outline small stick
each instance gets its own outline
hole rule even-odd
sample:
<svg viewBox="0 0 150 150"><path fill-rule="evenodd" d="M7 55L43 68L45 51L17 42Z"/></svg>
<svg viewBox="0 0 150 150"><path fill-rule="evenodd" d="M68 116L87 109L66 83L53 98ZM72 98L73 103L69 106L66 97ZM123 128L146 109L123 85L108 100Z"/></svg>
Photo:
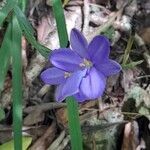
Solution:
<svg viewBox="0 0 150 150"><path fill-rule="evenodd" d="M65 131L63 130L59 136L50 146L47 150L56 150L57 149L58 150L58 146L60 145L63 140L65 136Z"/></svg>
<svg viewBox="0 0 150 150"><path fill-rule="evenodd" d="M83 6L84 12L84 19L83 32L84 35L88 35L87 34L89 30L89 11L90 13L89 4L89 0L84 0L84 8Z"/></svg>
<svg viewBox="0 0 150 150"><path fill-rule="evenodd" d="M66 107L66 103L58 103L52 102L50 103L46 103L38 105L32 106L30 106L26 108L22 111L24 111L24 113L28 113L28 114L35 110L47 111L51 109L61 108L62 107Z"/></svg>

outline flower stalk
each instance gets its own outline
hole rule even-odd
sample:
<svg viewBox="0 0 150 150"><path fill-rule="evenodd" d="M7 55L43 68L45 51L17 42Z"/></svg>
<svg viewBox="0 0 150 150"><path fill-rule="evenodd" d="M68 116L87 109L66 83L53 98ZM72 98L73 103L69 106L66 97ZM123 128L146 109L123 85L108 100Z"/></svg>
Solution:
<svg viewBox="0 0 150 150"><path fill-rule="evenodd" d="M82 150L82 139L80 123L78 111L78 105L74 98L72 97L68 97L66 102L67 102L68 117L68 121L69 129L71 140L71 144L72 150ZM62 47L66 47L68 42L68 38L66 26L65 21L62 5L61 0L53 0L53 10L56 20L58 32L60 45Z"/></svg>

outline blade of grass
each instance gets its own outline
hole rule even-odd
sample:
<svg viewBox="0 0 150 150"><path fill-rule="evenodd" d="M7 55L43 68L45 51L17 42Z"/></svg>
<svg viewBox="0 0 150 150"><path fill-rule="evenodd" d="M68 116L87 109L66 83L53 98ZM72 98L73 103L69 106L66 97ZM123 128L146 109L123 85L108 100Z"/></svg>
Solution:
<svg viewBox="0 0 150 150"><path fill-rule="evenodd" d="M134 41L134 36L132 35L130 35L127 45L126 50L125 48L125 53L123 59L123 64L121 65L125 65L127 63L129 56L129 55L131 51L132 46Z"/></svg>
<svg viewBox="0 0 150 150"><path fill-rule="evenodd" d="M24 13L25 11L27 2L29 1L27 0L18 0L19 6Z"/></svg>
<svg viewBox="0 0 150 150"><path fill-rule="evenodd" d="M68 36L66 26L64 15L61 1L59 0L53 0L53 10L56 20L58 33L60 45L62 47L66 47L68 43Z"/></svg>
<svg viewBox="0 0 150 150"><path fill-rule="evenodd" d="M32 34L34 34L34 30L27 19L22 10L16 5L14 8L14 12L18 20L22 30L26 29L26 30ZM26 27L22 29L22 26Z"/></svg>
<svg viewBox="0 0 150 150"><path fill-rule="evenodd" d="M68 97L66 101L67 101L68 119L69 126L69 130L71 138L71 142L72 150L82 150L82 139L80 123L78 109L78 105L76 101L73 97ZM60 44L61 47L66 47L68 42L68 38L66 26L63 10L61 0L53 0L53 10L56 20L58 32Z"/></svg>
<svg viewBox="0 0 150 150"><path fill-rule="evenodd" d="M8 15L12 9L13 9L16 4L16 2L12 0L7 0L6 4L0 11L0 26L2 26L2 22L3 23L5 19Z"/></svg>
<svg viewBox="0 0 150 150"><path fill-rule="evenodd" d="M21 41L22 33L16 18L14 15L12 22L12 35L11 33L12 43L11 53L12 59L12 90L13 108L13 122L14 140L14 149L17 150L22 150L22 65L21 48Z"/></svg>
<svg viewBox="0 0 150 150"><path fill-rule="evenodd" d="M42 55L47 58L50 52L50 49L49 49L42 45L38 42L36 40L34 36L34 31L30 24L21 10L18 6L15 6L14 11L17 18L19 22L20 27L24 35L28 41L30 43L32 43L30 44L42 54L40 55Z"/></svg>
<svg viewBox="0 0 150 150"><path fill-rule="evenodd" d="M0 52L0 61L1 59L0 64L0 71L1 69L0 74L0 94L3 88L4 83L6 74L7 74L9 63L10 57L10 53L11 43L12 45L11 40L11 25L10 23L6 31L1 47Z"/></svg>

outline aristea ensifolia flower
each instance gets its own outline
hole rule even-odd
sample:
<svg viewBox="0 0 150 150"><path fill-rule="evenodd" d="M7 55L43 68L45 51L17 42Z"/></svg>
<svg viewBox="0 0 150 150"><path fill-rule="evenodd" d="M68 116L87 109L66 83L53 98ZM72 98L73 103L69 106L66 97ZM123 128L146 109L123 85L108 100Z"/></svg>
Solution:
<svg viewBox="0 0 150 150"><path fill-rule="evenodd" d="M58 85L55 95L56 96L56 100L60 102L64 100L66 97L70 96L74 96L78 102L82 102L86 100L99 98L103 93L105 89L106 84L106 80L108 76L118 73L121 69L121 66L116 62L110 59L109 60L110 47L110 43L106 37L104 36L99 35L93 38L93 39L88 45L87 41L83 35L76 29L72 29L70 39L71 48L62 48L52 51L51 55L50 55L49 59L54 66L54 67L50 68L41 73L41 79L45 82L43 83L54 85Z"/></svg>

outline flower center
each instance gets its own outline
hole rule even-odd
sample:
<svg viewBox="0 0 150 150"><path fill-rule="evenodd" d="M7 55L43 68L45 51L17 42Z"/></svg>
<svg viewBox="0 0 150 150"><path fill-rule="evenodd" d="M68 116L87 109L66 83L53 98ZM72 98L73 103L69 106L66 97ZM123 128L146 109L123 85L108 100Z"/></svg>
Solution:
<svg viewBox="0 0 150 150"><path fill-rule="evenodd" d="M82 63L78 64L81 66L79 67L84 67L88 68L92 67L93 63L92 65L92 62L84 58Z"/></svg>
<svg viewBox="0 0 150 150"><path fill-rule="evenodd" d="M64 73L64 78L67 78L71 76L71 73L67 72Z"/></svg>

